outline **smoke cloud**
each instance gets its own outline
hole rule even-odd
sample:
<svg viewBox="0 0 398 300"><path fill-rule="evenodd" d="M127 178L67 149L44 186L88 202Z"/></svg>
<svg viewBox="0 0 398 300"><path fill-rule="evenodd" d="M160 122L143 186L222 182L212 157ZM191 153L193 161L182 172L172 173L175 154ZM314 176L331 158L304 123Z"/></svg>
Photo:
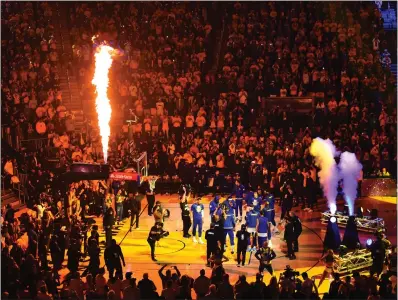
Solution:
<svg viewBox="0 0 398 300"><path fill-rule="evenodd" d="M324 140L318 137L312 141L310 148L310 153L315 159L315 163L320 169L318 174L319 178L323 191L328 203L329 208L332 214L336 213L337 208L336 203L337 192L339 177L339 173L336 162L334 158L338 153L332 141L328 139Z"/></svg>
<svg viewBox="0 0 398 300"><path fill-rule="evenodd" d="M341 154L340 159L339 167L340 171L340 175L343 180L343 191L345 199L349 209L349 214L351 217L354 213L354 205L357 195L358 178L362 169L362 165L360 163L357 159L354 153L346 152Z"/></svg>

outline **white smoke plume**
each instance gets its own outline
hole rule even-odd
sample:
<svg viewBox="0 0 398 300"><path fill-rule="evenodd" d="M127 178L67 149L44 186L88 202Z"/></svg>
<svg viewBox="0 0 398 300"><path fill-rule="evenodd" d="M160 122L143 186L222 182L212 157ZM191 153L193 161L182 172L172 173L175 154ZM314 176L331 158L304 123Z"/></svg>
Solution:
<svg viewBox="0 0 398 300"><path fill-rule="evenodd" d="M334 157L339 154L336 149L332 141L328 139L324 140L318 137L312 141L310 148L310 153L315 159L315 163L320 169L318 174L321 185L325 196L327 200L330 211L333 215L337 209L336 202L337 192L339 177L339 173L336 162Z"/></svg>
<svg viewBox="0 0 398 300"><path fill-rule="evenodd" d="M351 217L354 213L354 205L357 195L358 178L362 169L362 165L360 163L357 159L354 153L346 152L341 154L340 159L339 167L340 171L340 176L343 180L343 191L345 199L349 209L349 214Z"/></svg>

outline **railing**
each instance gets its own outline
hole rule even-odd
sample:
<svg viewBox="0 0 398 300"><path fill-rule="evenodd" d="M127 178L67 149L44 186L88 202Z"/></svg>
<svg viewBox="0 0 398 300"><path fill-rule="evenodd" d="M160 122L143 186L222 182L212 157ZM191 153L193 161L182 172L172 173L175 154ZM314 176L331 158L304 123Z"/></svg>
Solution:
<svg viewBox="0 0 398 300"><path fill-rule="evenodd" d="M19 149L24 148L33 149L34 151L38 151L39 149L44 148L49 144L50 140L49 138L36 138L38 139L33 139L21 140L19 143Z"/></svg>
<svg viewBox="0 0 398 300"><path fill-rule="evenodd" d="M58 24L60 40L62 49L62 53L67 53L69 52L65 51L65 47L63 38L62 31L61 16L60 12L59 3L57 2L55 2L57 12L58 20L56 20ZM72 95L70 86L69 69L69 65L65 68L65 73L66 75L69 93L69 104L72 103Z"/></svg>
<svg viewBox="0 0 398 300"><path fill-rule="evenodd" d="M12 191L16 194L20 202L20 203L25 204L27 195L24 188L27 181L27 174L23 174L19 173L14 168L14 176L17 176L20 182L16 183L12 183L11 187ZM5 188L5 181L6 177L2 175L1 176L1 188L2 194L5 194L6 189Z"/></svg>

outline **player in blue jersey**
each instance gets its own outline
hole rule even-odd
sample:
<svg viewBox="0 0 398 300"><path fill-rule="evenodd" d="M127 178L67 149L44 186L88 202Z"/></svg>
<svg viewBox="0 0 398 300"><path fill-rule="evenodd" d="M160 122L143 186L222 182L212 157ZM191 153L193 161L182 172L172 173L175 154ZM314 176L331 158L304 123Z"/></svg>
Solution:
<svg viewBox="0 0 398 300"><path fill-rule="evenodd" d="M191 208L193 223L192 232L193 238L193 242L197 244L198 240L196 238L196 231L198 231L199 242L201 244L205 243L201 240L202 233L202 229L204 217L204 208L203 204L200 203L201 198L197 198L194 204L192 204Z"/></svg>
<svg viewBox="0 0 398 300"><path fill-rule="evenodd" d="M231 246L231 252L233 255L234 251L234 231L236 223L235 222L234 208L235 208L233 199L231 198L230 197L227 201L224 206L225 208L224 232L225 240L225 246L226 244L226 237L229 236L229 238Z"/></svg>
<svg viewBox="0 0 398 300"><path fill-rule="evenodd" d="M235 211L235 215L239 223L242 219L243 207L243 197L245 189L245 188L242 184L241 186L240 180L236 180L235 183L231 196L235 196L235 205L236 203Z"/></svg>
<svg viewBox="0 0 398 300"><path fill-rule="evenodd" d="M260 215L258 214L260 213L250 207L249 210L246 215L246 222L247 230L250 234L251 236L251 240L250 249L256 247L257 240L256 237L256 233L257 221Z"/></svg>
<svg viewBox="0 0 398 300"><path fill-rule="evenodd" d="M270 240L271 238L270 224L268 220L265 216L265 212L263 211L260 212L260 217L258 218L257 223L256 230L258 238L258 245L263 245L264 242Z"/></svg>
<svg viewBox="0 0 398 300"><path fill-rule="evenodd" d="M260 211L261 207L262 199L260 195L259 195L257 191L249 193L246 199L247 205L251 207L258 212Z"/></svg>
<svg viewBox="0 0 398 300"><path fill-rule="evenodd" d="M216 195L213 200L209 203L209 206L210 216L213 216L215 212L219 209L220 203L220 196Z"/></svg>
<svg viewBox="0 0 398 300"><path fill-rule="evenodd" d="M269 219L267 220L274 226L273 231L275 233L279 233L278 229L276 225L275 218L275 200L274 195L265 191L265 195L263 201L264 199L266 214L265 212L265 216Z"/></svg>

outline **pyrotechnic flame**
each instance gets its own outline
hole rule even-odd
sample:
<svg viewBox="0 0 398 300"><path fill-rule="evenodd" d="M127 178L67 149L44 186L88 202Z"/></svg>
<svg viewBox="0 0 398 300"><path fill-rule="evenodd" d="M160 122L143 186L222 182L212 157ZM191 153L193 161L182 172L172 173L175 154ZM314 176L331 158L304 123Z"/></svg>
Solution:
<svg viewBox="0 0 398 300"><path fill-rule="evenodd" d="M96 86L97 97L96 98L96 109L98 116L98 121L99 125L102 144L104 159L105 163L107 162L109 137L110 135L110 125L109 125L112 112L109 97L108 99L107 93L109 82L108 74L113 61L112 56L114 49L107 45L101 45L97 47L95 55L95 71L93 79L92 84Z"/></svg>

